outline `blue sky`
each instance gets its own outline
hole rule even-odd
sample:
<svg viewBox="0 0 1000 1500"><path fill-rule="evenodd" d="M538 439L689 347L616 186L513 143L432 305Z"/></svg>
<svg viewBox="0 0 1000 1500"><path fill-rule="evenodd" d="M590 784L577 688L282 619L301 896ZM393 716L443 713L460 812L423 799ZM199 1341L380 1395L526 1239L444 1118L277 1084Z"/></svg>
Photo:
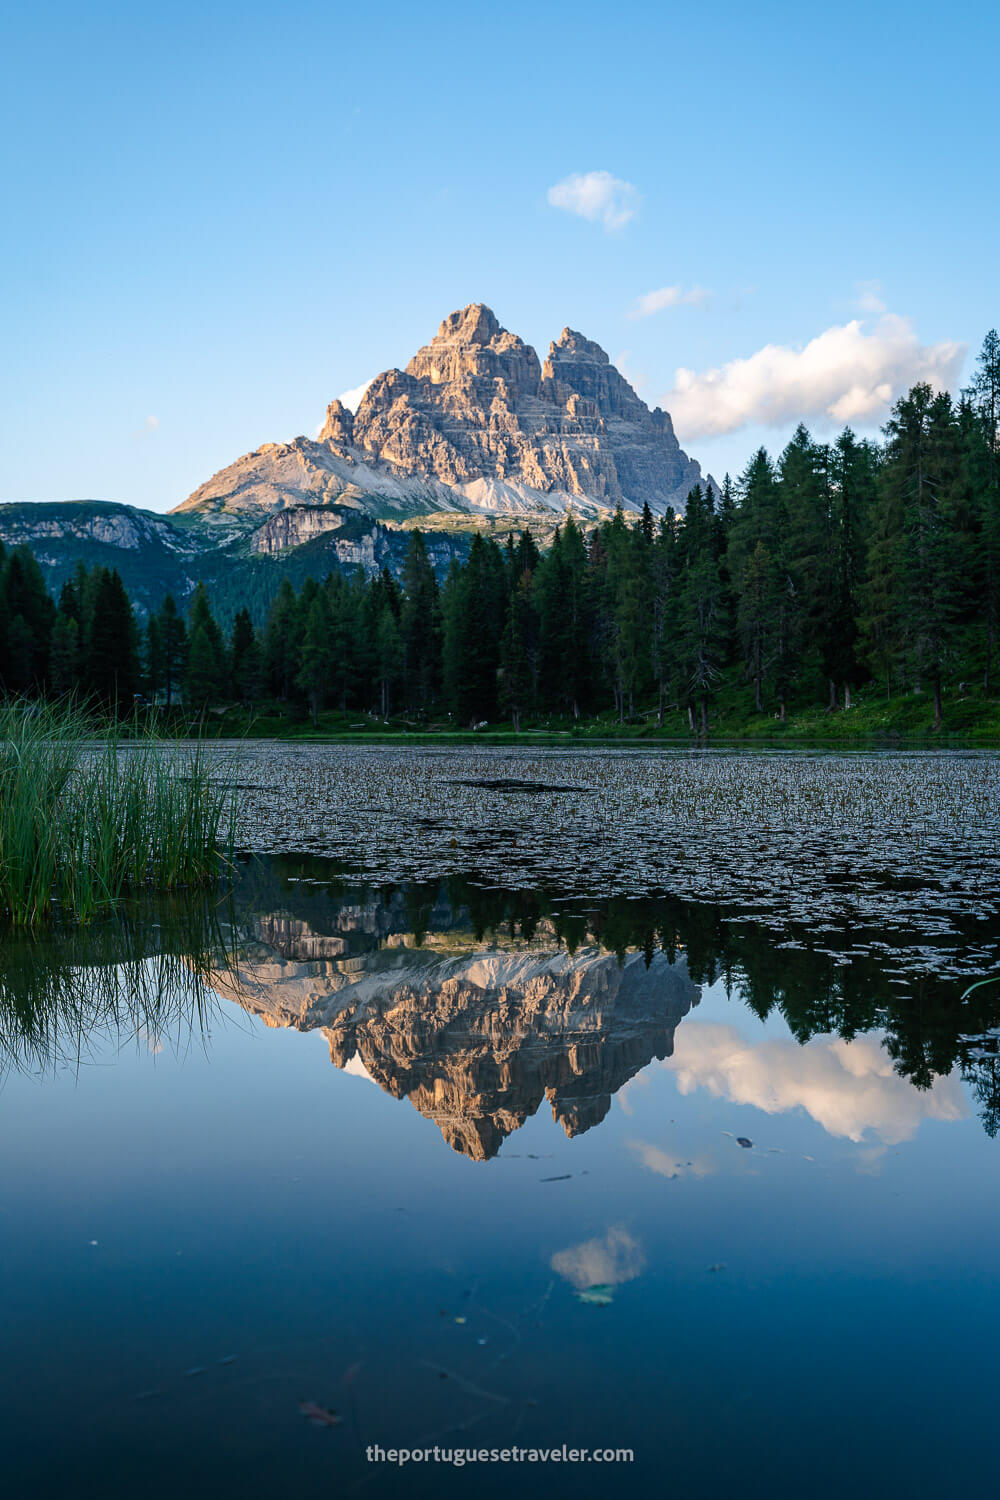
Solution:
<svg viewBox="0 0 1000 1500"><path fill-rule="evenodd" d="M479 299L542 352L566 323L602 343L647 399L673 410L681 442L712 471L738 470L759 441L778 448L800 416L822 433L847 414L859 430L877 429L887 400L918 374L954 386L999 314L996 125L997 8L986 4L856 3L820 8L780 3L471 5L172 4L41 4L9 11L0 58L5 233L0 238L0 501L102 497L167 510L214 471L260 443L313 433L330 398L407 359L452 308Z"/></svg>

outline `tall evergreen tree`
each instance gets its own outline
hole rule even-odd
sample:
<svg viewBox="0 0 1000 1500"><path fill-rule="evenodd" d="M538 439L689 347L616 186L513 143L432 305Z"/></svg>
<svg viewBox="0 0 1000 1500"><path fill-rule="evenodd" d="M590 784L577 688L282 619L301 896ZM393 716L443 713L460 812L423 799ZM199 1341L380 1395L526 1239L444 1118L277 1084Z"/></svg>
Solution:
<svg viewBox="0 0 1000 1500"><path fill-rule="evenodd" d="M132 608L118 571L101 568L98 572L87 642L85 673L86 686L99 703L119 713L130 712L139 686L138 632Z"/></svg>
<svg viewBox="0 0 1000 1500"><path fill-rule="evenodd" d="M737 625L746 678L753 685L755 709L762 713L765 683L780 650L780 622L782 606L782 544L779 500L775 473L769 456L762 447L753 457L739 480L740 498L729 532L728 566L737 598Z"/></svg>
<svg viewBox="0 0 1000 1500"><path fill-rule="evenodd" d="M172 706L175 693L182 685L187 659L187 629L172 594L168 593L165 597L158 616L163 655L163 681L167 709Z"/></svg>
<svg viewBox="0 0 1000 1500"><path fill-rule="evenodd" d="M224 693L226 681L226 655L222 631L214 617L204 583L199 582L193 594L189 611L187 659L184 682L185 699L195 708L204 709Z"/></svg>
<svg viewBox="0 0 1000 1500"><path fill-rule="evenodd" d="M229 645L229 670L233 688L242 703L249 704L255 701L260 690L263 667L263 653L249 610L245 607L239 610L235 617Z"/></svg>
<svg viewBox="0 0 1000 1500"><path fill-rule="evenodd" d="M994 330L989 330L979 354L971 392L973 407L979 419L985 453L985 463L970 454L970 462L980 470L976 487L981 565L983 581L983 618L985 641L983 672L984 691L988 693L992 690L1000 637L1000 335Z"/></svg>
<svg viewBox="0 0 1000 1500"><path fill-rule="evenodd" d="M530 711L533 705L536 672L538 627L537 617L532 601L532 576L530 571L524 570L509 602L500 652L500 697L502 705L509 714L516 734L520 732L522 714Z"/></svg>
<svg viewBox="0 0 1000 1500"><path fill-rule="evenodd" d="M675 648L682 663L683 687L693 709L697 708L702 733L708 733L708 703L717 689L722 674L727 636L725 613L725 592L721 569L724 534L720 520L715 514L714 493L709 486L704 492L699 484L688 495L680 541L680 573Z"/></svg>
<svg viewBox="0 0 1000 1500"><path fill-rule="evenodd" d="M432 703L439 689L441 670L441 628L439 593L435 573L429 560L423 534L415 529L411 536L403 568L403 596L399 624L403 650L405 691L409 707L423 711Z"/></svg>

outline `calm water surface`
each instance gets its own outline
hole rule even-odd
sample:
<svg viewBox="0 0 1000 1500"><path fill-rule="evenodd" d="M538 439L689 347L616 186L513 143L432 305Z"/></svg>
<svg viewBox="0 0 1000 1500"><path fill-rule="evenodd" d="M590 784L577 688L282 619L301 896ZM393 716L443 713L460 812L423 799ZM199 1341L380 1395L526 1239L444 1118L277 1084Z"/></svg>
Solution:
<svg viewBox="0 0 1000 1500"><path fill-rule="evenodd" d="M138 912L127 928L5 948L2 1005L2 1491L14 1497L458 1495L600 1496L695 1488L702 1495L932 1495L993 1487L994 1354L1000 1340L997 1286L1000 984L967 993L964 959L998 953L995 891L935 938L894 925L884 954L847 922L838 933L670 894L499 884L487 866L388 886L313 856L277 855L245 863L232 900L207 911ZM378 1467L364 1449L432 1446L633 1448L634 1463ZM310 1423L303 1401L335 1414L338 1426Z"/></svg>

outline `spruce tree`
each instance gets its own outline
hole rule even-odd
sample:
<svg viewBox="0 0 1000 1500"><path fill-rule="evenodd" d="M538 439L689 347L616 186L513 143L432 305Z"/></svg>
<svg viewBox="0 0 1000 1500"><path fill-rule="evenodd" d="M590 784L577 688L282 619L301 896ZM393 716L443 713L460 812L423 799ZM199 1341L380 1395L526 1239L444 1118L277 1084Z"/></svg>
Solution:
<svg viewBox="0 0 1000 1500"><path fill-rule="evenodd" d="M204 582L199 582L193 594L189 611L187 660L184 681L184 693L188 704L202 710L224 694L226 683L226 657L222 631L214 617Z"/></svg>
<svg viewBox="0 0 1000 1500"><path fill-rule="evenodd" d="M264 635L264 647L267 675L272 694L282 700L287 700L293 688L298 667L299 610L294 587L287 576L282 579L277 597L269 610Z"/></svg>
<svg viewBox="0 0 1000 1500"><path fill-rule="evenodd" d="M765 683L779 654L783 603L783 545L776 475L768 454L762 447L753 457L739 480L739 499L729 532L728 566L737 600L736 620L746 679L753 685L755 709L762 713Z"/></svg>
<svg viewBox="0 0 1000 1500"><path fill-rule="evenodd" d="M86 686L99 703L117 713L131 712L139 684L138 632L132 608L118 571L102 568L97 571L96 587L92 591L92 603L84 672Z"/></svg>
<svg viewBox="0 0 1000 1500"><path fill-rule="evenodd" d="M306 696L314 727L318 726L318 717L326 696L329 684L329 665L328 661L329 627L325 594L317 590L311 599L306 599L304 628L302 633L300 666L297 675L297 685Z"/></svg>
<svg viewBox="0 0 1000 1500"><path fill-rule="evenodd" d="M724 535L715 511L713 490L696 486L688 497L679 545L680 565L675 650L682 663L683 687L692 709L697 709L702 734L708 731L708 706L721 678L727 636L725 612L725 592L721 570L721 560Z"/></svg>
<svg viewBox="0 0 1000 1500"><path fill-rule="evenodd" d="M405 662L405 650L395 612L387 600L380 611L376 633L378 678L380 693L381 716L387 720L391 710L395 689L403 673Z"/></svg>
<svg viewBox="0 0 1000 1500"><path fill-rule="evenodd" d="M243 607L236 614L230 639L228 655L230 678L234 689L243 705L254 701L259 691L262 672L262 653L260 644L248 609Z"/></svg>
<svg viewBox="0 0 1000 1500"><path fill-rule="evenodd" d="M438 692L440 680L441 629L439 591L434 570L429 560L423 534L415 529L411 536L403 568L403 597L399 623L404 655L405 692L410 707L422 711L427 709Z"/></svg>
<svg viewBox="0 0 1000 1500"><path fill-rule="evenodd" d="M971 393L973 407L979 419L985 462L978 462L973 455L968 461L980 471L976 488L982 589L983 621L985 641L983 668L984 691L988 694L992 689L1000 640L1000 337L995 330L989 330L978 357Z"/></svg>
<svg viewBox="0 0 1000 1500"><path fill-rule="evenodd" d="M532 599L532 574L525 569L509 602L500 651L500 701L510 716L516 734L520 732L522 714L530 710L533 704L537 655L538 622Z"/></svg>
<svg viewBox="0 0 1000 1500"><path fill-rule="evenodd" d="M168 593L165 597L158 615L163 656L163 681L167 709L172 706L175 692L179 690L183 681L187 657L187 630L172 594Z"/></svg>
<svg viewBox="0 0 1000 1500"><path fill-rule="evenodd" d="M154 613L148 619L144 635L143 672L144 691L149 701L155 704L164 685L164 655L162 633L158 616Z"/></svg>

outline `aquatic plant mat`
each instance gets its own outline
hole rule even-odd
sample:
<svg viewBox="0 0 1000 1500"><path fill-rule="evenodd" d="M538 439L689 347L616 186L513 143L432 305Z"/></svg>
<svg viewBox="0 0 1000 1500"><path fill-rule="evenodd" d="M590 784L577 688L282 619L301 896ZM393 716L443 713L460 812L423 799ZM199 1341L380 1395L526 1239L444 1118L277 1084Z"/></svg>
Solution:
<svg viewBox="0 0 1000 1500"><path fill-rule="evenodd" d="M927 971L972 979L995 970L995 949L985 930L997 913L1000 888L1000 756L989 752L884 752L834 753L456 749L278 745L253 741L240 745L239 845L257 851L301 851L327 855L362 875L382 881L426 880L476 871L488 887L556 889L567 899L666 892L679 899L715 903L726 913L778 929L797 922L841 963L860 955L879 956L911 977ZM894 929L909 934L904 948L893 940Z"/></svg>

